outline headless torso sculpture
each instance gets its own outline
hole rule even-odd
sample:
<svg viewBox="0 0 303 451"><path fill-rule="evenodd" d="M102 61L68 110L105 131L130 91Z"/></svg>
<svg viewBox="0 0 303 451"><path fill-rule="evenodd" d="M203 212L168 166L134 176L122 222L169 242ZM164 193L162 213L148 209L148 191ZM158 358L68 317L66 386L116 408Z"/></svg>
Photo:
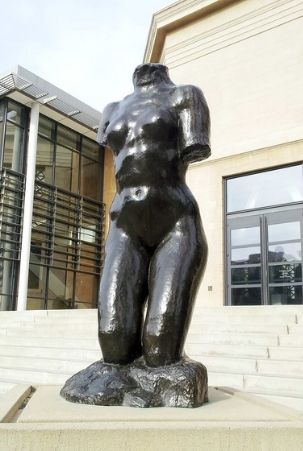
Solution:
<svg viewBox="0 0 303 451"><path fill-rule="evenodd" d="M200 89L191 85L177 86L172 83L165 66L158 64L144 64L137 67L133 76L134 92L120 102L109 104L104 110L97 139L102 146L107 146L112 150L114 157L117 192L110 211L111 220L99 293L99 339L105 366L129 368L136 359L147 369L180 365L183 360L183 348L190 320L196 292L203 273L207 257L207 246L196 201L185 182L185 175L189 163L205 159L210 155L209 138L209 114L206 102ZM143 313L146 303L147 307L145 319ZM67 399L78 400L64 394Z"/></svg>

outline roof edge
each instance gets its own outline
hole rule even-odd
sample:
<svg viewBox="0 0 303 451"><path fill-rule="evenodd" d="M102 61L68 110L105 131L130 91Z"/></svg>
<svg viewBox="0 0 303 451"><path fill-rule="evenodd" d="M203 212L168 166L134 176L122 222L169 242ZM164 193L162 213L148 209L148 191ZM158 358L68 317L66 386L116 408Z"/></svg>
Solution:
<svg viewBox="0 0 303 451"><path fill-rule="evenodd" d="M143 62L149 63L147 62L155 63L159 62L164 44L165 38L168 32L176 29L204 16L205 16L230 4L238 2L243 0L179 0L171 5L155 13L152 18L146 45Z"/></svg>

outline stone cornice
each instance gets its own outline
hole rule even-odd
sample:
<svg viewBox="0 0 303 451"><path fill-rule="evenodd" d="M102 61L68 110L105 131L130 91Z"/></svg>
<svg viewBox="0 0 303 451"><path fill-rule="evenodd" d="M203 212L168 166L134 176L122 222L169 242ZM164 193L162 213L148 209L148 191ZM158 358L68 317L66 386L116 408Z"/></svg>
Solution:
<svg viewBox="0 0 303 451"><path fill-rule="evenodd" d="M166 34L168 32L211 13L229 4L237 2L242 0L180 0L156 13L153 15L144 56L144 62L158 62L161 55Z"/></svg>

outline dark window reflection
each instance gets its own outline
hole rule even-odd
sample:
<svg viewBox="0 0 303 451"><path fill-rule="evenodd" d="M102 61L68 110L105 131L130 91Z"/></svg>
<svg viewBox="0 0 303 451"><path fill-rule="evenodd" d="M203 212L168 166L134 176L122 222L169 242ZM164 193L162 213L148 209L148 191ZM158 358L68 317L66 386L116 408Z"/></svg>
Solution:
<svg viewBox="0 0 303 451"><path fill-rule="evenodd" d="M232 288L231 291L232 301L232 305L260 305L261 303L261 288Z"/></svg>
<svg viewBox="0 0 303 451"><path fill-rule="evenodd" d="M269 287L269 298L270 304L302 304L302 286L298 286L288 285L289 286L277 287Z"/></svg>
<svg viewBox="0 0 303 451"><path fill-rule="evenodd" d="M260 266L258 267L234 268L231 269L231 282L233 285L240 284L260 284L261 282L261 268Z"/></svg>
<svg viewBox="0 0 303 451"><path fill-rule="evenodd" d="M293 283L302 281L302 264L283 264L279 265L269 266L269 283Z"/></svg>

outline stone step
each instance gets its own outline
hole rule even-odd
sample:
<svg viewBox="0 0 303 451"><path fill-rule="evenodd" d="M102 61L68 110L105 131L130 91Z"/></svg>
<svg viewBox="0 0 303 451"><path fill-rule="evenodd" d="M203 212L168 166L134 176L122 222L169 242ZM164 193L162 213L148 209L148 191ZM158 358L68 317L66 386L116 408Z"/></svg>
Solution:
<svg viewBox="0 0 303 451"><path fill-rule="evenodd" d="M90 361L90 362L98 360L101 358L101 351L99 350L80 349L56 348L42 347L22 346L0 345L0 356L21 357L44 358L49 359L83 361Z"/></svg>
<svg viewBox="0 0 303 451"><path fill-rule="evenodd" d="M1 327L0 332L1 335L15 335L20 333L20 328L22 328L22 334L33 332L35 334L39 333L41 337L46 333L51 333L54 335L65 336L69 333L74 334L84 333L88 335L97 334L98 329L97 327L97 323L87 324L84 322L79 322L79 324L68 323L64 324L58 324L54 323L49 325L47 324L34 323L14 324L8 324ZM250 324L245 324L239 325L210 323L201 325L195 324L191 325L189 332L192 333L197 333L201 332L206 333L234 333L245 334L249 333L254 334L266 333L279 334L287 334L288 330L287 326Z"/></svg>
<svg viewBox="0 0 303 451"><path fill-rule="evenodd" d="M192 355L201 355L224 356L244 357L249 358L268 358L268 347L264 346L241 345L235 346L232 344L223 344L201 343L193 343L187 342L185 349L187 354Z"/></svg>
<svg viewBox="0 0 303 451"><path fill-rule="evenodd" d="M253 393L267 394L281 396L299 397L303 397L303 384L301 380L297 378L281 377L254 375L244 375L244 390Z"/></svg>
<svg viewBox="0 0 303 451"><path fill-rule="evenodd" d="M40 337L37 341L37 337L33 337L13 336L0 336L0 345L15 346L34 346L53 348L88 349L95 350L99 349L98 341L96 336L92 338L88 338L86 337L82 338L74 337L59 337L61 338L50 336L52 337Z"/></svg>
<svg viewBox="0 0 303 451"><path fill-rule="evenodd" d="M21 332L23 337L38 337L36 338L45 337L71 338L73 337L82 338L90 338L92 339L97 336L97 330L91 329L93 328L88 329L84 327L80 327L72 329L68 328L56 328L38 327L22 328L22 332L19 327L17 328L12 328L0 329L0 336L4 336L13 337L20 336Z"/></svg>
<svg viewBox="0 0 303 451"><path fill-rule="evenodd" d="M303 383L303 361L289 361L273 360L269 359L267 360L258 360L257 363L258 373L263 375L284 377L288 377L301 379L299 383Z"/></svg>
<svg viewBox="0 0 303 451"><path fill-rule="evenodd" d="M270 347L268 348L269 358L271 359L278 360L284 360L286 365L288 360L299 360L303 361L303 346L301 347L278 346L277 346L275 347Z"/></svg>
<svg viewBox="0 0 303 451"><path fill-rule="evenodd" d="M235 358L229 357L217 357L205 355L191 355L192 358L199 361L205 365L210 372L224 372L242 374L256 374L257 370L256 361L255 359Z"/></svg>
<svg viewBox="0 0 303 451"><path fill-rule="evenodd" d="M66 360L62 360L47 358L30 357L10 356L0 356L0 362L1 374L3 368L33 370L44 372L44 371L49 372L49 371L54 372L70 374L71 373L73 374L79 371L93 362L86 360L87 361L76 360L78 361Z"/></svg>
<svg viewBox="0 0 303 451"><path fill-rule="evenodd" d="M303 333L296 334L292 333L292 334L285 335L281 335L279 338L279 342L281 346L298 347L303 347Z"/></svg>
<svg viewBox="0 0 303 451"><path fill-rule="evenodd" d="M209 386L217 387L221 386L222 387L230 387L235 388L241 390L243 390L244 382L244 376L240 374L229 373L225 372L216 372L208 371L208 380Z"/></svg>
<svg viewBox="0 0 303 451"><path fill-rule="evenodd" d="M279 344L279 339L278 335L272 334L251 334L227 333L202 333L198 334L189 332L187 340L187 343L208 343L219 344L242 345L256 345L275 346Z"/></svg>
<svg viewBox="0 0 303 451"><path fill-rule="evenodd" d="M9 382L16 384L23 384L40 385L51 384L49 385L58 384L64 384L67 379L73 374L73 372L59 373L58 372L33 370L21 368L5 368L1 367L1 380Z"/></svg>
<svg viewBox="0 0 303 451"><path fill-rule="evenodd" d="M219 332L224 333L228 332L241 333L252 333L254 334L265 333L288 334L288 327L285 323L285 325L268 324L250 323L232 324L227 322L225 323L210 323L200 324L194 323L190 325L189 332L197 333L201 331L210 333L215 332Z"/></svg>

